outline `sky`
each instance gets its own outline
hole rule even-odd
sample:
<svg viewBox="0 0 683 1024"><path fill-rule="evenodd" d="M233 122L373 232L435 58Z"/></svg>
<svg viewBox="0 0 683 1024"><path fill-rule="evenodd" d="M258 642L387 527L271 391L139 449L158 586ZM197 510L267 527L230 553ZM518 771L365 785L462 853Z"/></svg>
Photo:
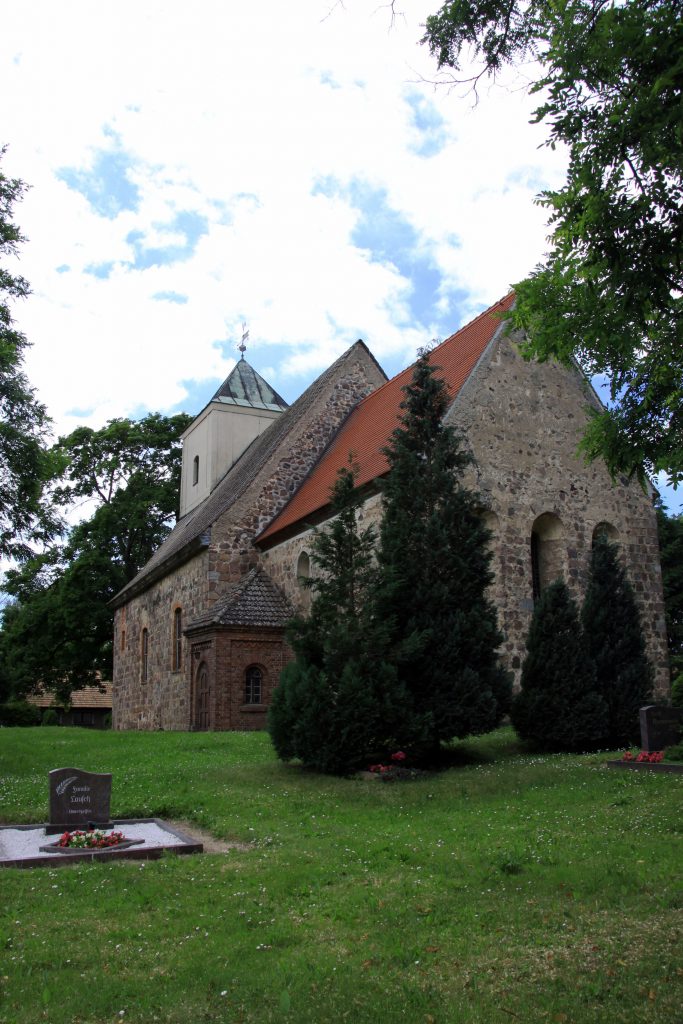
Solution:
<svg viewBox="0 0 683 1024"><path fill-rule="evenodd" d="M565 154L544 147L544 128L528 123L535 105L522 75L479 90L478 103L466 89L435 86L436 64L421 40L425 18L439 8L438 0L401 0L393 6L371 0L260 0L204 0L194 5L171 0L102 4L32 0L3 10L0 44L0 143L9 145L1 169L32 186L14 216L28 240L15 268L31 282L33 295L13 311L19 327L30 339L26 371L61 435L84 423L97 429L113 417L200 411L233 367L245 322L249 331L247 359L289 403L357 338L363 338L389 377L414 360L417 347L448 336L503 295L541 260L546 249L545 213L533 200L543 188L557 188L564 179Z"/></svg>

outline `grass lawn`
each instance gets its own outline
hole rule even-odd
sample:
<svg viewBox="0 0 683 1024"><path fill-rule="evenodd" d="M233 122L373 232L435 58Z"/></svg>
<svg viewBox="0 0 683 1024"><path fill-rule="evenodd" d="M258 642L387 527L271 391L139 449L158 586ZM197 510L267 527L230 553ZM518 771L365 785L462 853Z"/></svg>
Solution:
<svg viewBox="0 0 683 1024"><path fill-rule="evenodd" d="M278 763L264 734L97 733L74 728L0 729L0 822L43 822L47 816L47 771L63 765L113 773L112 814L117 817L154 816L189 820L219 836L250 844L226 854L27 870L0 869L0 1023L5 1024L75 1024L180 1022L349 1022L353 1024L488 1024L547 1021L574 1024L681 1024L683 1020L683 859L681 847L683 776L607 770L604 756L534 756L521 752L510 729L455 746L456 766L439 775L404 783L324 778Z"/></svg>

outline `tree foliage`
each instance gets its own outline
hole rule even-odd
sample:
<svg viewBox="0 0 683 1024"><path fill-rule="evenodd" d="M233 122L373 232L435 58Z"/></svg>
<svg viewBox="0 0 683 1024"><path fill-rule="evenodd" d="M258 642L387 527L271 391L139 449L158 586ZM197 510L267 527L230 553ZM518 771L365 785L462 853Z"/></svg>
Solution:
<svg viewBox="0 0 683 1024"><path fill-rule="evenodd" d="M113 615L107 604L118 591L136 575L172 528L178 501L181 451L180 436L191 420L185 414L169 417L152 414L139 421L114 420L98 431L82 427L57 442L50 455L57 474L55 494L61 504L70 504L77 498L96 502L94 513L73 528L65 545L52 545L7 574L5 589L14 600L3 612L3 629L0 638L0 657L15 695L29 692L38 684L54 690L65 700L73 689L111 678Z"/></svg>
<svg viewBox="0 0 683 1024"><path fill-rule="evenodd" d="M327 773L344 774L367 764L405 741L407 730L413 731L406 694L400 687L395 670L386 658L385 628L374 612L374 589L376 585L375 527L360 528L357 514L362 501L354 488L354 469L342 467L332 492L333 519L328 528L317 532L312 546L312 560L317 572L308 582L314 595L309 618L297 617L290 625L288 636L297 658L286 667L274 695L269 715L269 729L276 751L282 759L300 758L305 766Z"/></svg>
<svg viewBox="0 0 683 1024"><path fill-rule="evenodd" d="M594 664L589 655L577 608L564 581L557 580L545 589L535 607L527 641L527 656L523 665L520 690L513 699L511 711L512 722L520 737L541 749L556 751L581 751L599 748L608 730L608 711L606 703L598 689Z"/></svg>
<svg viewBox="0 0 683 1024"><path fill-rule="evenodd" d="M581 617L589 654L595 667L597 688L607 707L607 729L600 746L615 748L638 741L640 736L639 709L650 700L653 684L653 672L647 656L640 618L633 591L618 557L618 548L603 537L597 537L592 551L589 581L581 612Z"/></svg>
<svg viewBox="0 0 683 1024"><path fill-rule="evenodd" d="M497 627L495 609L486 592L491 580L489 534L482 521L478 496L463 485L463 474L471 460L444 417L450 401L444 381L437 376L427 351L420 353L411 382L406 386L401 419L386 450L389 466L383 493L383 512L378 559L381 572L378 596L378 614L393 632L392 654L400 680L412 698L414 716L426 716L426 746L436 756L441 741L489 731L499 724L509 705L511 681L499 662L496 651L503 639Z"/></svg>
<svg viewBox="0 0 683 1024"><path fill-rule="evenodd" d="M44 541L54 536L58 528L57 519L42 500L43 489L48 470L45 445L49 422L44 406L38 402L23 370L23 357L29 342L17 328L12 313L13 303L28 296L30 289L25 278L10 271L5 263L17 257L20 244L25 240L12 218L14 205L21 200L26 190L25 183L0 173L0 257L5 265L0 265L0 556L12 558L26 557L31 553L30 541ZM4 146L0 151L0 159L5 153Z"/></svg>
<svg viewBox="0 0 683 1024"><path fill-rule="evenodd" d="M495 75L507 65L524 66L525 73L538 71L532 90L541 97L534 119L548 126L547 146L567 145L570 163L564 188L541 193L538 201L550 211L552 250L526 281L516 284L517 301L512 320L528 333L527 355L578 361L588 375L602 375L609 381L611 409L595 414L582 444L588 457L604 456L611 471L642 475L643 470L666 471L674 482L683 480L683 137L681 122L683 95L683 21L678 0L450 0L427 20L425 38L440 67L459 72L465 52L481 62L479 74Z"/></svg>
<svg viewBox="0 0 683 1024"><path fill-rule="evenodd" d="M664 595L670 669L673 681L679 678L683 681L683 515L667 516L660 502L657 508L657 516L661 565Z"/></svg>

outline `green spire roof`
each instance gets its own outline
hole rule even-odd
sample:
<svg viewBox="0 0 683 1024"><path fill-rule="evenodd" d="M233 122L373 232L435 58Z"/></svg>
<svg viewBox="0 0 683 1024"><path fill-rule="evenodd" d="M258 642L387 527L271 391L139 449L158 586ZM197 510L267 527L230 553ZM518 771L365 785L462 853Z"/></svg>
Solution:
<svg viewBox="0 0 683 1024"><path fill-rule="evenodd" d="M289 406L282 398L251 366L243 357L237 364L213 397L211 401L238 406L266 409L273 411L285 411Z"/></svg>

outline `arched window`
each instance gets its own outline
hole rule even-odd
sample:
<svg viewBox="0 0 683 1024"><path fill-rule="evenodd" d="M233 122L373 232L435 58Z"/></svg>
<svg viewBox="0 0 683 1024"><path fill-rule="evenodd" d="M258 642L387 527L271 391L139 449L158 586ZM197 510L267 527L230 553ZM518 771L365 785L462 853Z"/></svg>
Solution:
<svg viewBox="0 0 683 1024"><path fill-rule="evenodd" d="M182 663L182 610L179 608L175 608L173 615L172 661L172 666L174 671L180 670Z"/></svg>
<svg viewBox="0 0 683 1024"><path fill-rule="evenodd" d="M310 557L307 551L302 550L298 557L296 574L299 582L301 585L301 580L310 578L311 573L310 570Z"/></svg>
<svg viewBox="0 0 683 1024"><path fill-rule="evenodd" d="M263 674L261 669L257 666L250 666L246 669L245 678L245 704L261 704L262 700L262 684Z"/></svg>
<svg viewBox="0 0 683 1024"><path fill-rule="evenodd" d="M618 543L619 539L619 531L610 523L604 521L597 524L593 531L592 538L592 546L594 546L596 541L599 537L612 543Z"/></svg>
<svg viewBox="0 0 683 1024"><path fill-rule="evenodd" d="M566 552L563 525L560 519L552 513L544 513L536 519L533 525L530 540L531 573L532 577L532 590L534 601L538 600L543 590L551 583L558 579L563 579L565 575Z"/></svg>
<svg viewBox="0 0 683 1024"><path fill-rule="evenodd" d="M199 478L199 455L195 455L193 462L193 486L198 484Z"/></svg>
<svg viewBox="0 0 683 1024"><path fill-rule="evenodd" d="M149 638L148 628L143 628L141 638L141 681L145 683L148 679Z"/></svg>

